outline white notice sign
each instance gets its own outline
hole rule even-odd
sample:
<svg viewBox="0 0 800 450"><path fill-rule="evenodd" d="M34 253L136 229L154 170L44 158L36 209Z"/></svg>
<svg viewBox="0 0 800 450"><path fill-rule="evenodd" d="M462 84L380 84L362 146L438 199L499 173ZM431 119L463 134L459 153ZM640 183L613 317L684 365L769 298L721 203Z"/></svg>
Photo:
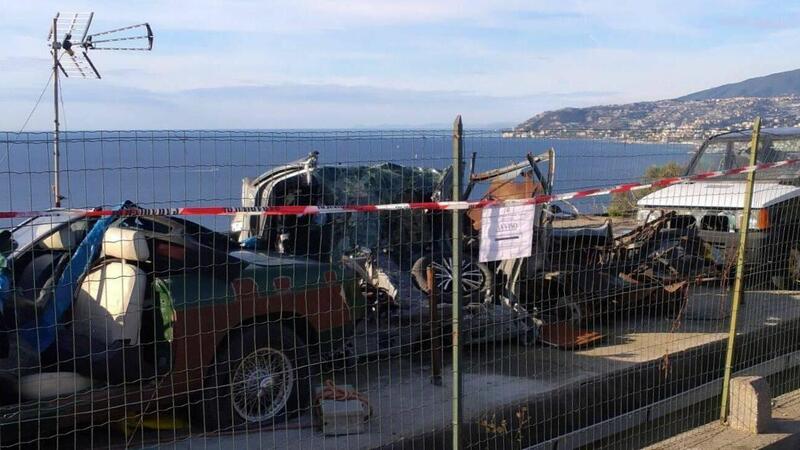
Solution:
<svg viewBox="0 0 800 450"><path fill-rule="evenodd" d="M480 251L479 256L480 262L484 262L529 257L532 251L533 228L536 211L536 205L523 205L521 206L495 207L487 207L482 210Z"/></svg>

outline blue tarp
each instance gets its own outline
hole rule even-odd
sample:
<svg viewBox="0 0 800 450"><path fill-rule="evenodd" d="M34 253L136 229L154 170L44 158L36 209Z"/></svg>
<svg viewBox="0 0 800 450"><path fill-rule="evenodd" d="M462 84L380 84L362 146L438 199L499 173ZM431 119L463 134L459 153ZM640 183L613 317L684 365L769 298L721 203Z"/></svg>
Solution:
<svg viewBox="0 0 800 450"><path fill-rule="evenodd" d="M6 268L6 259L0 254L0 358L4 358L7 357L8 351L8 336L3 315L5 301L11 289L11 279Z"/></svg>
<svg viewBox="0 0 800 450"><path fill-rule="evenodd" d="M8 295L11 290L11 279L6 268L6 260L4 256L0 255L0 320L2 320L5 301Z"/></svg>
<svg viewBox="0 0 800 450"><path fill-rule="evenodd" d="M54 290L54 295L49 298L37 320L24 324L19 329L20 337L41 353L52 345L55 339L59 322L64 313L71 307L75 291L75 287L89 269L99 254L102 244L102 239L107 229L115 218L114 216L107 216L98 220L80 244L67 264ZM114 210L123 208L119 207Z"/></svg>

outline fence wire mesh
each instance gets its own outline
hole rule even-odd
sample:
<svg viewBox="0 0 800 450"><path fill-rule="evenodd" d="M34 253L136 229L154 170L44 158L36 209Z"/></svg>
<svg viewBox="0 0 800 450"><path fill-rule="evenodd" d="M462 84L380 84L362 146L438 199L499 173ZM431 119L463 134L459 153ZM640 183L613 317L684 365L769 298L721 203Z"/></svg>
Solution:
<svg viewBox="0 0 800 450"><path fill-rule="evenodd" d="M747 231L743 290L733 350L732 375L764 376L775 396L798 388L800 245L798 168L794 165L756 172L750 219L743 221L748 175L730 175L599 196L539 202L535 205L447 210L436 205L453 200L521 200L749 166L750 131L711 136L701 130L682 130L693 139L676 143L665 130L563 130L529 133L466 130L460 142L451 130L327 131L125 131L71 132L60 135L62 209L53 209L52 133L5 133L0 136L0 254L0 443L25 447L136 447L168 445L180 448L449 448L456 428L463 448L636 448L719 418L740 234ZM800 129L763 129L755 161L765 163L800 158ZM732 418L758 410L745 396L730 396ZM461 293L459 334L453 332L453 290ZM269 207L316 206L314 213L286 214ZM388 205L391 209L335 211L325 207ZM198 215L181 215L183 207L229 208ZM452 154L459 141L463 152L461 176ZM454 396L455 368L460 373L461 395ZM456 338L463 347L457 362L451 349ZM86 214L90 210L116 211L108 216ZM37 212L33 217L16 217L11 212ZM136 208L166 208L141 215ZM454 427L454 406L463 413Z"/></svg>

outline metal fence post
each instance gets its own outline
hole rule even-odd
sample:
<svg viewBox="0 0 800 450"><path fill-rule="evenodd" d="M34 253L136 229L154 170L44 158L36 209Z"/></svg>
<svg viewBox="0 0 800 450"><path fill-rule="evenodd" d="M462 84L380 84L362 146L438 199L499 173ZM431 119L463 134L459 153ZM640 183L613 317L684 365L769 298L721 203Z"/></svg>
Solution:
<svg viewBox="0 0 800 450"><path fill-rule="evenodd" d="M433 267L429 265L426 271L426 276L429 289L429 306L430 312L429 325L430 341L431 373L431 383L438 386L442 386L442 360L441 353L442 349L441 344L441 323L438 312L438 296Z"/></svg>
<svg viewBox="0 0 800 450"><path fill-rule="evenodd" d="M739 307L743 293L746 248L750 218L755 176L755 172L751 171L747 176L747 183L740 228L739 242L737 252L737 264L732 302L732 308L728 338L722 391L721 408L721 422L726 423L728 418L729 410L729 386L732 369L735 337ZM751 151L749 164L753 167L757 162L757 154L761 125L761 117L756 117L753 128L750 146Z"/></svg>
<svg viewBox="0 0 800 450"><path fill-rule="evenodd" d="M460 327L462 307L461 296L462 239L461 226L461 217L462 211L455 209L452 213L452 275L453 279L452 300L452 357L453 361L452 412L452 446L454 450L461 449L461 428L462 412L461 397L462 393L461 360L461 342ZM452 201L461 201L462 189L461 185L463 174L463 128L461 116L457 115L453 127L453 135L452 156L453 160L452 185Z"/></svg>

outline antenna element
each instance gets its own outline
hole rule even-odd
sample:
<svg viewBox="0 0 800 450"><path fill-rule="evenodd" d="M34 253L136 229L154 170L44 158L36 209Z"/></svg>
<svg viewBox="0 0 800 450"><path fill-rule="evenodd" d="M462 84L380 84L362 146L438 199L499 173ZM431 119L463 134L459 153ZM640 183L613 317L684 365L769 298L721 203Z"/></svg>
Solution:
<svg viewBox="0 0 800 450"><path fill-rule="evenodd" d="M53 20L47 39L50 43L53 62L54 98L54 175L53 184L54 206L58 208L65 197L60 194L59 109L59 72L66 77L101 79L100 73L87 54L90 50L145 51L152 50L154 37L150 25L146 23L119 28L93 34L89 34L89 28L92 23L94 12L86 13L57 13Z"/></svg>

